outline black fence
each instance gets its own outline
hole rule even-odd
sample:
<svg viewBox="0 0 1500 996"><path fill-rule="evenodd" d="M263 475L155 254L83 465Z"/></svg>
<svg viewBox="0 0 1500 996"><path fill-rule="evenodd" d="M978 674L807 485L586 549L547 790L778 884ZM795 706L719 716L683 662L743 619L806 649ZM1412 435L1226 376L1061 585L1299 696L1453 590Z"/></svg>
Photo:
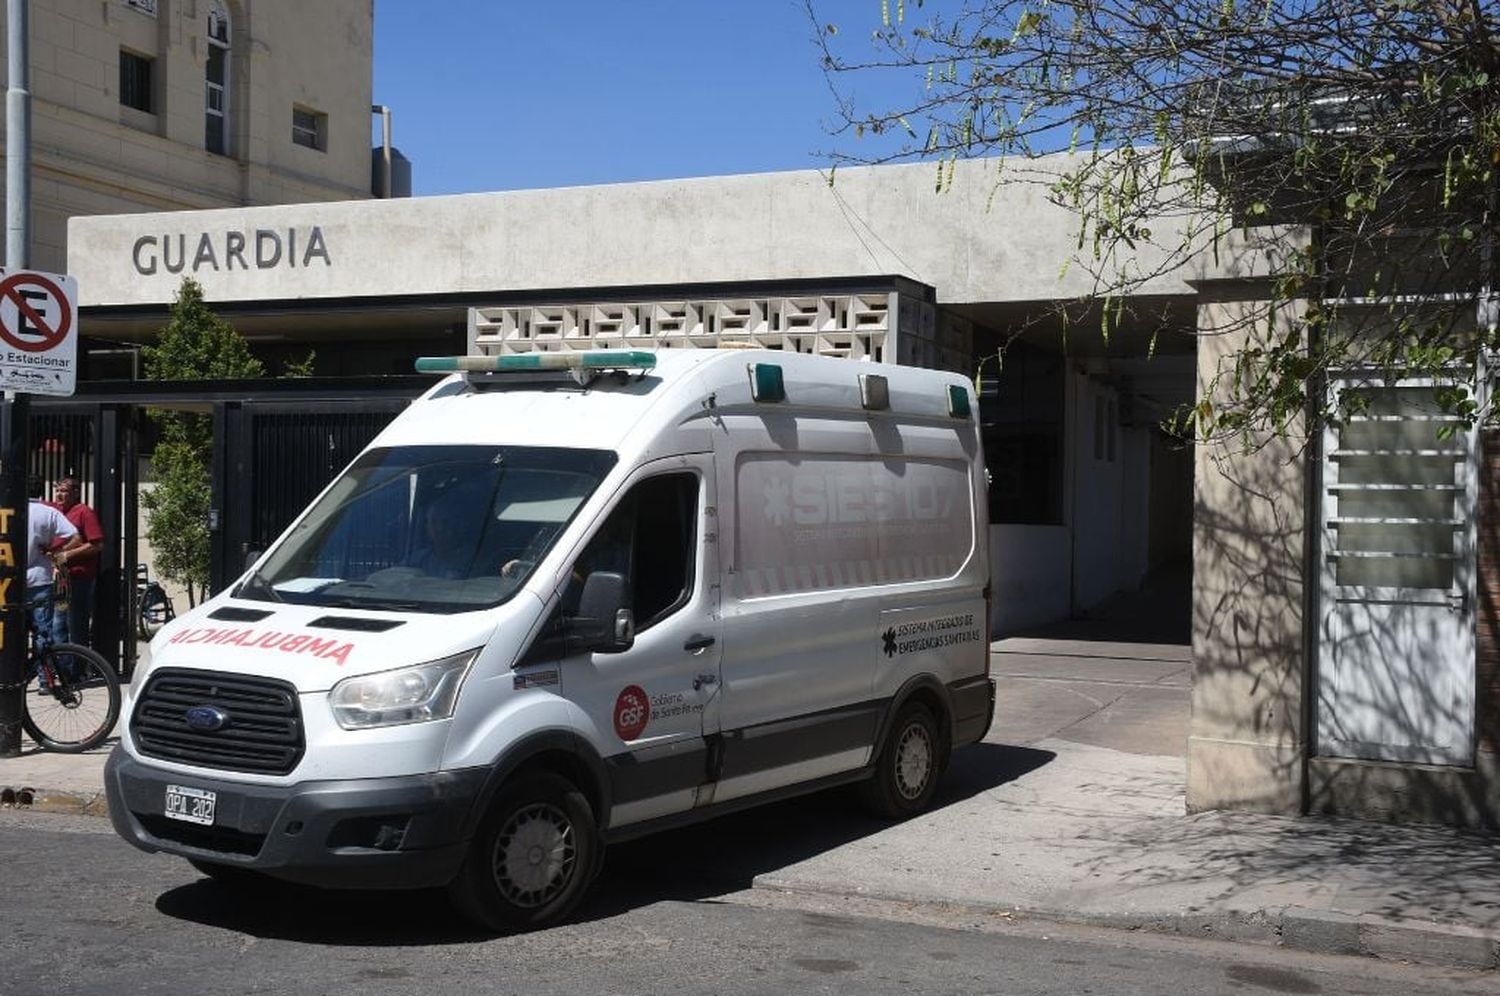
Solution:
<svg viewBox="0 0 1500 996"><path fill-rule="evenodd" d="M269 546L296 516L407 404L399 399L371 399L356 406L346 402L225 404L216 417L215 450L225 458L216 462L214 486L218 522L211 522L211 587L217 591L240 575L248 562Z"/></svg>
<svg viewBox="0 0 1500 996"><path fill-rule="evenodd" d="M415 397L434 382L427 377L384 377L380 378L158 383L133 382L84 384L72 399L34 398L29 419L30 471L43 477L48 490L64 475L80 479L82 499L96 510L106 535L95 598L93 645L128 678L137 656L136 568L143 560L138 526L140 489L151 486L141 472L155 440L151 409L189 410L212 414L214 420L213 505L210 517L210 590L216 592L239 576L249 555L265 548L359 451Z"/></svg>

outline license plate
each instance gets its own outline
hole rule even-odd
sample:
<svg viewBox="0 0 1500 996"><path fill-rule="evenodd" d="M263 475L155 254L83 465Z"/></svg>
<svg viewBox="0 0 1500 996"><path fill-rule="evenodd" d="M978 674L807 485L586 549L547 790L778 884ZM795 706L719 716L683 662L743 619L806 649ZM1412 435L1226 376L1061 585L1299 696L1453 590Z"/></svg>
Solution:
<svg viewBox="0 0 1500 996"><path fill-rule="evenodd" d="M215 817L216 799L216 792L186 786L166 785L165 794L164 817L201 825L212 825Z"/></svg>

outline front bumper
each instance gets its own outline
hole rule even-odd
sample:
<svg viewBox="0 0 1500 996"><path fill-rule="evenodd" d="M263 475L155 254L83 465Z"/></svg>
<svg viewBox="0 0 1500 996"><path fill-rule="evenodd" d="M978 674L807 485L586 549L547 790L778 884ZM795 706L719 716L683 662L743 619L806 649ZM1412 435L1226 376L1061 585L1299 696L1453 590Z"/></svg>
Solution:
<svg viewBox="0 0 1500 996"><path fill-rule="evenodd" d="M383 889L422 888L446 884L456 875L467 850L470 817L488 773L483 767L402 777L310 782L287 786L252 785L215 778L170 773L136 760L117 746L105 767L105 784L111 820L122 838L143 850L252 869L282 879L327 887ZM200 826L164 817L165 789L171 783L217 793L214 825Z"/></svg>

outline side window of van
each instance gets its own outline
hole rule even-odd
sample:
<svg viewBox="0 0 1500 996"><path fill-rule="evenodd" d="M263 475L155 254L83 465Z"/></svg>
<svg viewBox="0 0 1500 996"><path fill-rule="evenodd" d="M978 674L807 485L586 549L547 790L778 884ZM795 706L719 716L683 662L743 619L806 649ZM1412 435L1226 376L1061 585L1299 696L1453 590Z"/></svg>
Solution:
<svg viewBox="0 0 1500 996"><path fill-rule="evenodd" d="M586 577L598 569L624 574L638 634L674 613L687 602L693 590L696 572L699 478L693 473L674 473L653 477L636 484L615 508L575 562L559 606L534 645L523 658L523 663L553 659L563 652L556 640L562 618L576 611Z"/></svg>
<svg viewBox="0 0 1500 996"><path fill-rule="evenodd" d="M692 474L669 474L643 481L633 489L635 532L633 545L632 582L633 608L638 632L685 605L691 593L695 576L698 497L698 477Z"/></svg>

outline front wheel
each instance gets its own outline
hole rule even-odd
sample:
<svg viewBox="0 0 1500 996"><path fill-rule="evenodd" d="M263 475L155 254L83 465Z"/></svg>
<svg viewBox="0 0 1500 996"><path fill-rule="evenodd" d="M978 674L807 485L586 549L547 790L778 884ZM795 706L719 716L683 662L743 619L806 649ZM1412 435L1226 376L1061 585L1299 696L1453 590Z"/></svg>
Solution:
<svg viewBox="0 0 1500 996"><path fill-rule="evenodd" d="M894 722L877 758L873 776L862 785L862 798L867 807L881 817L899 820L908 818L924 810L929 804L935 792L938 778L945 765L943 753L946 748L932 714L926 706L915 702L902 707Z"/></svg>
<svg viewBox="0 0 1500 996"><path fill-rule="evenodd" d="M35 672L25 691L23 726L29 736L47 750L64 753L80 753L96 747L110 734L119 716L121 704L121 691L118 677L105 659L93 650L82 646L64 643L51 645L37 655Z"/></svg>
<svg viewBox="0 0 1500 996"><path fill-rule="evenodd" d="M551 924L566 916L582 898L597 865L601 847L592 810L585 796L569 780L550 773L526 774L502 789L479 828L463 866L448 891L459 911L478 924L499 931L525 930Z"/></svg>

